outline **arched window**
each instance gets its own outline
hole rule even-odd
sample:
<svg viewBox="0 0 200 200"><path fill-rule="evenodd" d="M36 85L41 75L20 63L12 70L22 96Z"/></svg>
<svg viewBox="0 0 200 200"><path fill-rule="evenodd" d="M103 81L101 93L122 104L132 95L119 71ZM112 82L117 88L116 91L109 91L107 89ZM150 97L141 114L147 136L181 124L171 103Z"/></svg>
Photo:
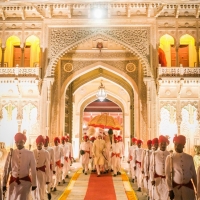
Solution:
<svg viewBox="0 0 200 200"><path fill-rule="evenodd" d="M196 61L197 55L196 57L195 41L193 37L187 34L185 34L180 38L179 55L179 64L184 67L195 67L196 65Z"/></svg>
<svg viewBox="0 0 200 200"><path fill-rule="evenodd" d="M26 39L25 47L24 58L24 66L36 67L39 66L40 58L40 42L38 38L36 36L32 35L30 36Z"/></svg>
<svg viewBox="0 0 200 200"><path fill-rule="evenodd" d="M21 64L21 56L20 39L16 36L12 36L8 38L6 42L6 46L4 60L5 63L3 63L8 65L8 67L12 67L18 65L20 66Z"/></svg>
<svg viewBox="0 0 200 200"><path fill-rule="evenodd" d="M167 34L163 35L160 39L160 41L159 52L157 52L161 55L159 55L161 60L165 59L163 58L165 57L166 62L166 66L175 66L175 62L176 58L175 54L172 53L172 48L174 45L174 38L171 36ZM162 61L158 62L160 63L162 67L163 66L164 66L164 61ZM161 63L159 62L163 62ZM162 64L163 63L163 65Z"/></svg>

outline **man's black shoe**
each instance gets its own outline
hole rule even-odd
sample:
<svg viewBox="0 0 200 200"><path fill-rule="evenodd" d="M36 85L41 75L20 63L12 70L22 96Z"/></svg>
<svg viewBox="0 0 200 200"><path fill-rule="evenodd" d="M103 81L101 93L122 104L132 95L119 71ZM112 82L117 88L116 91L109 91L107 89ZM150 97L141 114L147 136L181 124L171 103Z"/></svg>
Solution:
<svg viewBox="0 0 200 200"><path fill-rule="evenodd" d="M48 200L51 200L51 193L47 193Z"/></svg>

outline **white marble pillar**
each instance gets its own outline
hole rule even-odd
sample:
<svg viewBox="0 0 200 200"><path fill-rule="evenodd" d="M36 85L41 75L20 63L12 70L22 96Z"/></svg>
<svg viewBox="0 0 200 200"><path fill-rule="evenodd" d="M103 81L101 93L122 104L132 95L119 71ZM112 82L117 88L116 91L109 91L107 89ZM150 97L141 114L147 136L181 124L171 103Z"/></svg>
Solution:
<svg viewBox="0 0 200 200"><path fill-rule="evenodd" d="M51 100L52 86L54 79L55 78L44 78L43 80L41 96L40 103L40 132L42 135L46 135L49 136L50 134L50 123L51 105Z"/></svg>

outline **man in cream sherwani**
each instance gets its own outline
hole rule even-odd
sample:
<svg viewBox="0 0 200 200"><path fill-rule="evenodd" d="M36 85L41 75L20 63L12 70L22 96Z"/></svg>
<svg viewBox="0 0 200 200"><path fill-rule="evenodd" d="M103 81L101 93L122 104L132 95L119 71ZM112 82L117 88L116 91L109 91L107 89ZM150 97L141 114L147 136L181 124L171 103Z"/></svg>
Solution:
<svg viewBox="0 0 200 200"><path fill-rule="evenodd" d="M106 146L105 147L105 142L106 141L102 140L102 136L101 133L99 133L97 138L94 142L93 144L92 151L94 157L94 161L96 166L97 173L97 177L101 176L100 175L100 168L101 170L104 164L104 157L103 153L104 153Z"/></svg>
<svg viewBox="0 0 200 200"><path fill-rule="evenodd" d="M132 154L133 160L133 167L136 172L137 182L138 187L138 191L141 191L142 179L142 172L141 167L142 155L143 149L141 147L143 143L142 140L137 140L137 149L134 150Z"/></svg>
<svg viewBox="0 0 200 200"><path fill-rule="evenodd" d="M83 169L83 174L84 172L86 176L88 172L89 162L89 160L92 156L92 145L90 141L89 142L89 137L86 135L84 135L83 138L84 141L81 142L80 147L80 151L84 152L83 153L81 156L81 162Z"/></svg>
<svg viewBox="0 0 200 200"><path fill-rule="evenodd" d="M33 150L34 155L36 162L36 171L37 183L37 187L33 194L34 198L32 199L37 200L44 200L45 198L46 189L45 188L46 184L49 184L50 180L49 175L50 177L50 157L48 151L42 148L44 143L44 137L41 135L39 135L36 140L37 149Z"/></svg>
<svg viewBox="0 0 200 200"><path fill-rule="evenodd" d="M113 169L114 175L112 176L116 177L114 176L119 175L120 170L121 166L120 163L122 155L122 149L119 143L118 144L119 140L118 137L114 137L114 143L112 143L111 148L112 148L112 152L111 156Z"/></svg>
<svg viewBox="0 0 200 200"><path fill-rule="evenodd" d="M49 152L50 160L50 170L49 174L50 172L49 179L49 184L46 185L47 191L48 200L51 200L51 189L53 186L53 174L55 174L55 159L54 152L53 148L49 146L49 138L47 135L44 139L44 149Z"/></svg>
<svg viewBox="0 0 200 200"><path fill-rule="evenodd" d="M55 167L56 175L53 186L52 191L56 191L57 190L56 187L58 184L59 186L62 179L62 169L64 161L63 154L63 150L61 146L59 145L60 141L60 140L57 136L56 138L55 136L54 141L55 146L53 147L54 151L55 159Z"/></svg>
<svg viewBox="0 0 200 200"><path fill-rule="evenodd" d="M31 188L32 186L32 191L36 189L37 188L36 183L36 165L34 156L32 152L24 148L24 145L26 141L26 137L25 135L21 133L17 133L14 138L17 148L18 149L12 150L11 159L11 176L9 182L9 186L8 191L7 200L26 200L28 199L30 194ZM9 153L6 160L3 173L3 192L5 192L7 188L7 176L8 178L7 170L9 166L10 154L11 153ZM29 174L31 171L31 178L30 178Z"/></svg>
<svg viewBox="0 0 200 200"><path fill-rule="evenodd" d="M183 152L184 147L186 142L186 138L182 135L177 135L179 136L175 136L173 140L174 144L175 153L173 153L167 157L166 161L166 165L165 168L167 185L170 199L179 200L194 200L195 198L195 191L193 187L193 182L195 186L196 189L197 187L197 178L194 164L192 156Z"/></svg>
<svg viewBox="0 0 200 200"><path fill-rule="evenodd" d="M137 139L133 137L132 140L132 146L129 147L128 162L130 165L129 164L131 177L132 179L133 184L136 177L135 176L135 171L133 165L133 153L136 148L137 148L136 141L137 143Z"/></svg>
<svg viewBox="0 0 200 200"><path fill-rule="evenodd" d="M159 150L153 152L151 156L150 163L150 178L152 185L152 199L157 200L167 200L168 198L168 191L166 181L165 167L165 163L166 159L169 154L170 153L166 150L167 146L169 143L168 139L165 136L161 135L159 137Z"/></svg>

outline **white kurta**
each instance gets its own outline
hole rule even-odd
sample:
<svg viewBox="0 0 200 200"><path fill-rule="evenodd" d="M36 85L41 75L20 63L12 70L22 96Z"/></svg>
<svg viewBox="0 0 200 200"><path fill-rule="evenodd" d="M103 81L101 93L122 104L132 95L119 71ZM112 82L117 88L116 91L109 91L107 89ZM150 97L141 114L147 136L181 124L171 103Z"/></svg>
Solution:
<svg viewBox="0 0 200 200"><path fill-rule="evenodd" d="M80 160L84 170L86 172L88 171L89 159L91 156L92 158L92 145L90 141L85 142L84 140L83 142L81 142L80 146L80 150L83 150L85 153L82 155L81 156Z"/></svg>
<svg viewBox="0 0 200 200"><path fill-rule="evenodd" d="M53 147L54 151L55 161L55 165L56 177L54 183L54 187L56 187L57 183L60 182L61 182L62 178L62 167L58 165L58 163L63 164L64 162L63 151L62 147L58 145L59 146L55 146Z"/></svg>
<svg viewBox="0 0 200 200"><path fill-rule="evenodd" d="M36 165L34 157L33 152L23 148L24 149L19 150L17 149L13 150L11 162L11 173L13 177L18 178L16 177L22 178L28 176L31 171L31 178L32 182L21 180L19 186L17 182L14 182L9 185L8 194L7 200L24 200L28 199L31 190L31 186L36 186ZM10 154L9 153L5 163L3 175L3 186L6 186L6 179L5 174L8 167L9 163L8 164Z"/></svg>
<svg viewBox="0 0 200 200"><path fill-rule="evenodd" d="M50 180L50 159L49 152L44 149L39 150L37 149L33 150L33 151L36 162L36 167L37 187L35 191L34 192L34 199L37 200L44 200L45 196L45 188L46 182L49 182ZM42 167L45 166L45 172L39 169L41 167Z"/></svg>
<svg viewBox="0 0 200 200"><path fill-rule="evenodd" d="M70 156L69 158L70 154L70 146L65 144L64 145L62 144L61 146L63 150L64 162L63 160L64 164L63 162L63 168L62 179L64 180L66 176L67 174L68 176L68 172L70 168L71 161L70 160Z"/></svg>
<svg viewBox="0 0 200 200"><path fill-rule="evenodd" d="M165 168L168 191L173 190L175 195L175 200L190 200L188 199L194 200L195 196L194 190L188 187L184 186L180 186L181 184L185 184L189 183L192 179L196 187L197 183L197 178L193 160L192 156L188 154L184 153L173 153L172 158L170 154L166 160L166 164ZM171 169L173 169L173 180L171 180ZM177 184L179 184L176 186L172 186L172 181Z"/></svg>
<svg viewBox="0 0 200 200"><path fill-rule="evenodd" d="M144 178L144 187L147 191L149 197L150 196L151 199L151 187L152 189L151 185L152 187L151 183L149 170L150 168L150 159L152 152L152 150L147 150L143 151L145 152L143 156L144 156L143 162ZM148 177L148 181L147 182L146 177Z"/></svg>
<svg viewBox="0 0 200 200"><path fill-rule="evenodd" d="M50 170L49 174L50 172L49 178L49 182L51 182L47 185L47 189L48 193L50 193L50 189L53 185L53 171L55 171L55 161L54 150L53 148L48 146L49 147L45 147L43 148L49 152L50 160Z"/></svg>
<svg viewBox="0 0 200 200"><path fill-rule="evenodd" d="M154 152L153 152L150 159L150 179L151 181L155 181L155 186L152 187L152 194L154 199L157 200L167 200L168 198L168 192L165 175L165 163L166 157L170 154L168 151L164 151L158 150ZM163 176L161 177L155 177L156 175L159 176Z"/></svg>
<svg viewBox="0 0 200 200"><path fill-rule="evenodd" d="M73 147L71 143L70 142L66 142L65 145L68 146L69 152L70 164L72 163L71 160L73 156Z"/></svg>
<svg viewBox="0 0 200 200"><path fill-rule="evenodd" d="M128 157L129 162L130 160L130 166L129 164L131 176L132 179L135 179L135 171L133 167L133 153L134 151L137 147L137 145L133 145L129 147L129 151L128 154L129 152Z"/></svg>
<svg viewBox="0 0 200 200"><path fill-rule="evenodd" d="M133 162L133 168L136 167L136 173L138 188L141 188L142 180L142 173L141 168L142 154L143 150L142 148L138 148L136 149L132 152Z"/></svg>
<svg viewBox="0 0 200 200"><path fill-rule="evenodd" d="M119 143L112 143L112 152L111 156L113 169L115 175L117 175L117 172L121 171L120 170L120 159L122 156L122 149Z"/></svg>

